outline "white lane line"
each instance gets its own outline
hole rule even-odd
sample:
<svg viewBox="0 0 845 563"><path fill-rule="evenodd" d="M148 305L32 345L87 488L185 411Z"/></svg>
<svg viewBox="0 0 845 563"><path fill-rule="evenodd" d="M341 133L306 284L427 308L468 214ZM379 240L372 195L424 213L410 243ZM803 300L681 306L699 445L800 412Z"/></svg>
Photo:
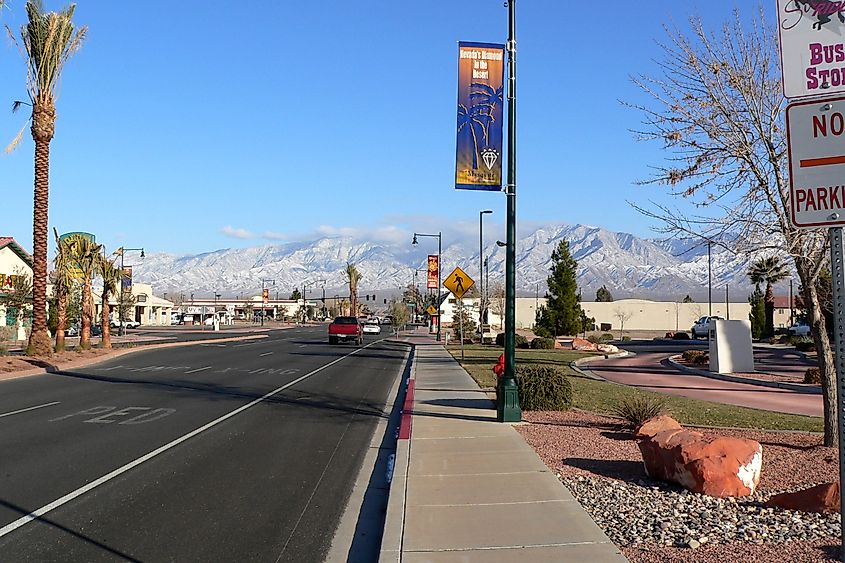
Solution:
<svg viewBox="0 0 845 563"><path fill-rule="evenodd" d="M261 354L260 353L260 357L262 357L274 354L274 352L269 352Z"/></svg>
<svg viewBox="0 0 845 563"><path fill-rule="evenodd" d="M60 404L60 402L53 402L49 403L36 406L26 408L2 414L0 414L0 418L17 414L37 409L55 405Z"/></svg>
<svg viewBox="0 0 845 563"><path fill-rule="evenodd" d="M207 366L205 367L196 369L185 372L183 373L187 374L190 374L199 372L211 369L212 366Z"/></svg>
<svg viewBox="0 0 845 563"><path fill-rule="evenodd" d="M255 400L232 411L198 428L99 478L30 513L14 521L0 529L0 538L84 494L155 457L258 404L288 388L336 364L374 344L373 343L362 348L357 349L348 354L318 368L276 389Z"/></svg>

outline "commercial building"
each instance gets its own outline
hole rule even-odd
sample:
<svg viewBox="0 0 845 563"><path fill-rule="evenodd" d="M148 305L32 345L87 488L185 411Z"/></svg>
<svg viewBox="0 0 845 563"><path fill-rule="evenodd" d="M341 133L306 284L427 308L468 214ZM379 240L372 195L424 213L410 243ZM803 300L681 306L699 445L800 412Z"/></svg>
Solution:
<svg viewBox="0 0 845 563"><path fill-rule="evenodd" d="M12 291L16 276L25 275L31 280L33 275L32 264L32 257L11 237L0 237L0 294L4 295ZM0 327L13 327L16 323L17 313L14 309L9 310L4 306L0 304ZM26 339L26 335L16 334L3 334L0 340L13 338ZM23 315L23 326L31 326L31 310L29 314ZM17 332L21 333L23 327Z"/></svg>

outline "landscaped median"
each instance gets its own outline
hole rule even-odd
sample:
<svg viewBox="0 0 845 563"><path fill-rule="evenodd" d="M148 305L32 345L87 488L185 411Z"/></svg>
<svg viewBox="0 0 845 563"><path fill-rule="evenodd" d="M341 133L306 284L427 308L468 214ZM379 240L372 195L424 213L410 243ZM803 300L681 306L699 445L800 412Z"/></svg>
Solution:
<svg viewBox="0 0 845 563"><path fill-rule="evenodd" d="M571 387L571 410L522 413L526 424L516 428L632 562L703 561L823 561L835 556L841 522L838 514L801 512L764 507L762 503L774 494L838 480L837 450L821 446L821 418L782 414L659 394L587 377L569 367L571 362L590 354L560 350L517 350L517 368L531 363L556 368L566 375ZM646 475L641 451L627 421L615 415L624 404L632 417L639 408L657 407L709 439L720 436L758 441L764 447L761 480L754 495L738 498L720 498L692 493L675 485L654 480ZM467 346L463 366L481 387L493 388L497 382L492 370L503 349L491 346ZM460 363L460 348L449 348Z"/></svg>

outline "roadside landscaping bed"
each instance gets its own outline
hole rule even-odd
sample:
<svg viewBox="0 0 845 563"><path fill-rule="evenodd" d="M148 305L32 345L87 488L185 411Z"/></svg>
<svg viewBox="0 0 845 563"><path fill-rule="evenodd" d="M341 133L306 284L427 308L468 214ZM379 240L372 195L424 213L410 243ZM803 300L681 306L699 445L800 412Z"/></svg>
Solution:
<svg viewBox="0 0 845 563"><path fill-rule="evenodd" d="M638 389L610 382L596 380L585 377L570 368L569 364L574 360L597 355L565 350L529 350L517 349L517 364L537 364L558 367L567 375L572 386L574 408L602 414L612 414L617 406L624 400L639 397L665 400L666 408L683 425L731 427L818 432L824 431L822 418L777 413L680 397L676 397ZM499 347L474 345L465 347L465 360L462 365L481 388L495 389L496 378L492 370L503 350ZM460 347L448 347L450 353L460 362L461 353Z"/></svg>
<svg viewBox="0 0 845 563"><path fill-rule="evenodd" d="M839 515L823 515L765 508L761 503L773 494L838 480L837 449L821 447L822 436L805 432L822 430L822 419L774 413L683 398L677 398L586 378L569 368L569 362L589 354L557 350L517 350L517 364L534 363L557 366L567 374L572 387L574 410L562 412L523 412L527 424L516 428L628 558L633 562L786 561L794 562L836 560L840 530ZM666 410L687 427L697 429L709 437L717 435L748 438L763 444L763 467L760 487L752 498L722 499L691 493L672 485L647 479L638 445L617 417L606 416L624 399L634 397L666 398ZM464 367L482 387L492 387L496 381L491 370L502 348L475 346L466 348ZM734 427L730 430L699 428L695 426ZM797 432L776 432L740 428L762 428ZM460 348L449 349L460 362Z"/></svg>
<svg viewBox="0 0 845 563"><path fill-rule="evenodd" d="M9 377L13 376L17 372L23 372L39 368L45 368L52 365L61 367L63 369L72 368L79 364L112 352L114 350L109 350L98 348L90 348L92 349L79 351L71 350L67 350L61 353L55 353L49 358L39 358L16 355L12 355L0 356L0 379L4 376Z"/></svg>

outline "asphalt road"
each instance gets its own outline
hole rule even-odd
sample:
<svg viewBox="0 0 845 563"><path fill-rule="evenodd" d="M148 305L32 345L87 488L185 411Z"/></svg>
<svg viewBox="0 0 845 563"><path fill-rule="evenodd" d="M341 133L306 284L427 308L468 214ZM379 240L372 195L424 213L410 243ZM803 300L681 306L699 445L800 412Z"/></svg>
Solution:
<svg viewBox="0 0 845 563"><path fill-rule="evenodd" d="M388 392L404 365L406 348L368 336L364 346L326 344L325 326L269 332L269 339L192 346L137 353L81 370L0 382L0 561L323 561L385 404Z"/></svg>

